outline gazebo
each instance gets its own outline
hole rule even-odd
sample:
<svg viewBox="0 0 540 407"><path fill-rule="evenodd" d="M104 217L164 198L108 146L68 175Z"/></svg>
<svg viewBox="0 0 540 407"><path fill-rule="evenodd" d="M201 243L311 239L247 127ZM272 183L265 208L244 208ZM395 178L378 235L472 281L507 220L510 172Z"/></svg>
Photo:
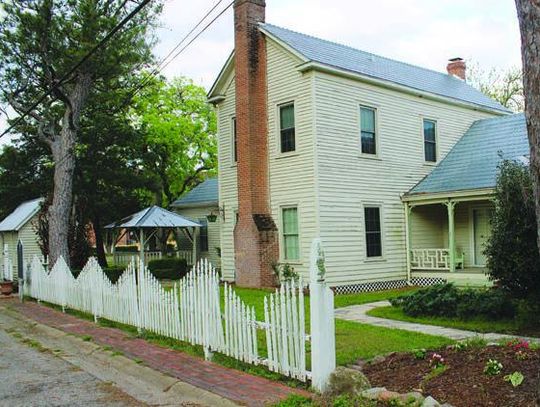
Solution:
<svg viewBox="0 0 540 407"><path fill-rule="evenodd" d="M189 240L193 243L192 260L193 265L197 259L197 237L199 229L201 225L185 218L178 214L154 205L106 226L104 228L113 231L123 231L122 234L113 234L113 245L112 250L114 254L116 244L121 237L130 230L135 232L139 245L139 260L146 263L150 256L145 256L145 248L150 239L155 236L158 230L163 229L172 231L177 230L178 232L183 231ZM160 252L157 258L162 257Z"/></svg>

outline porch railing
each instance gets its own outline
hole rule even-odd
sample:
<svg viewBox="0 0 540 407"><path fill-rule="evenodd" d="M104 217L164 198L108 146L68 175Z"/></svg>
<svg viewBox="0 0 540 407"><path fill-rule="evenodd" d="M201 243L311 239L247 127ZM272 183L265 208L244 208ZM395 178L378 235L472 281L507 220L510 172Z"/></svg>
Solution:
<svg viewBox="0 0 540 407"><path fill-rule="evenodd" d="M193 251L187 250L180 250L175 252L176 257L186 260L188 265L193 265Z"/></svg>
<svg viewBox="0 0 540 407"><path fill-rule="evenodd" d="M435 248L431 249L411 249L411 269L416 270L450 270L449 250L444 248Z"/></svg>
<svg viewBox="0 0 540 407"><path fill-rule="evenodd" d="M130 263L134 259L138 259L140 253L136 252L115 252L114 257L114 263L117 265L126 265ZM145 263L147 264L149 261L162 258L162 253L159 251L146 251L145 254Z"/></svg>

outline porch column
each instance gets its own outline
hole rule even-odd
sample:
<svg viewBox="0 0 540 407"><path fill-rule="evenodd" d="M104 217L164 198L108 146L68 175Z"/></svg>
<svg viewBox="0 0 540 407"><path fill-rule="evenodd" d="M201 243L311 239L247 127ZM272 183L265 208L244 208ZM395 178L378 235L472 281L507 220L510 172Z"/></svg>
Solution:
<svg viewBox="0 0 540 407"><path fill-rule="evenodd" d="M455 272L455 234L454 211L456 202L450 200L444 204L447 206L448 216L448 231L449 253L449 266L450 272Z"/></svg>
<svg viewBox="0 0 540 407"><path fill-rule="evenodd" d="M406 249L406 259L407 281L411 281L411 252L410 229L410 218L413 207L407 202L404 203L405 219L405 227Z"/></svg>

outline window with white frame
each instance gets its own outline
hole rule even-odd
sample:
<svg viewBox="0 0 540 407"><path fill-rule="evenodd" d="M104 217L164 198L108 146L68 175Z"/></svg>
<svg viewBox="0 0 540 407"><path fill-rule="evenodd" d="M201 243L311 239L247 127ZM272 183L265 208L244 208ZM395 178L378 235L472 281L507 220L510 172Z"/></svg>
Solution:
<svg viewBox="0 0 540 407"><path fill-rule="evenodd" d="M366 251L366 255L368 258L375 257L382 257L382 239L381 216L381 211L379 206L364 206L365 231Z"/></svg>
<svg viewBox="0 0 540 407"><path fill-rule="evenodd" d="M284 153L288 152L295 151L296 147L295 142L295 122L294 103L288 103L290 104L283 105L279 107L280 135L280 144L281 152Z"/></svg>
<svg viewBox="0 0 540 407"><path fill-rule="evenodd" d="M425 161L430 162L436 162L437 160L436 132L436 128L437 124L435 120L423 119L423 127L424 145L424 149Z"/></svg>
<svg viewBox="0 0 540 407"><path fill-rule="evenodd" d="M362 106L360 108L360 116L361 138L361 152L364 154L369 154L376 155L377 151L376 118L376 109L370 107Z"/></svg>
<svg viewBox="0 0 540 407"><path fill-rule="evenodd" d="M297 207L287 207L282 209L282 228L283 250L283 256L285 260L299 260L299 240L298 217L298 212Z"/></svg>

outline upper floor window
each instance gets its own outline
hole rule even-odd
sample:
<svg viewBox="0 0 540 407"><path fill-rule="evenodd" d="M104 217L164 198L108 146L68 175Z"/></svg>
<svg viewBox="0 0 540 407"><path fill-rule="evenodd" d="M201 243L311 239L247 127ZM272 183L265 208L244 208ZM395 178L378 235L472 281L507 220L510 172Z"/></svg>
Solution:
<svg viewBox="0 0 540 407"><path fill-rule="evenodd" d="M295 151L295 123L294 104L292 103L286 105L280 106L279 110L280 122L280 138L281 152L284 153L288 152Z"/></svg>
<svg viewBox="0 0 540 407"><path fill-rule="evenodd" d="M424 118L423 123L424 149L425 161L432 162L436 162L437 160L436 132L436 121L425 119Z"/></svg>
<svg viewBox="0 0 540 407"><path fill-rule="evenodd" d="M297 207L282 208L282 220L283 226L282 230L284 254L284 260L299 260L299 242L298 219L298 214Z"/></svg>
<svg viewBox="0 0 540 407"><path fill-rule="evenodd" d="M236 117L233 117L232 120L232 125L231 123L232 129L232 156L233 162L237 163L237 132L236 121Z"/></svg>
<svg viewBox="0 0 540 407"><path fill-rule="evenodd" d="M370 207L364 207L365 228L366 246L366 253L367 257L378 257L382 256L382 235L380 213L380 207L376 206Z"/></svg>
<svg viewBox="0 0 540 407"><path fill-rule="evenodd" d="M361 152L365 154L377 154L376 137L376 112L374 108L366 107L361 107L360 110L361 142Z"/></svg>

